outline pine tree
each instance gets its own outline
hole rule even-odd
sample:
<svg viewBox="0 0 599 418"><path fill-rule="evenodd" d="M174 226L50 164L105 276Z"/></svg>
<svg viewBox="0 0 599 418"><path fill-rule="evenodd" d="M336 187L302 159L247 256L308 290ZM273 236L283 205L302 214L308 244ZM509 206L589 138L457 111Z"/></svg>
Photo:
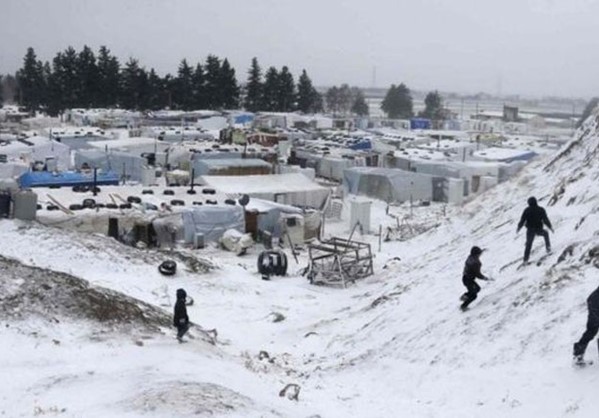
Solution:
<svg viewBox="0 0 599 418"><path fill-rule="evenodd" d="M52 70L49 75L47 90L48 113L52 116L58 116L65 108L64 102L65 102L63 87L64 72L62 68L62 54L60 51L54 58L52 64Z"/></svg>
<svg viewBox="0 0 599 418"><path fill-rule="evenodd" d="M147 75L145 71L139 65L138 61L131 57L122 71L121 78L121 92L120 103L122 108L139 110L145 108L146 101L143 95L146 95Z"/></svg>
<svg viewBox="0 0 599 418"><path fill-rule="evenodd" d="M227 59L225 58L222 63L220 71L221 74L220 79L221 101L222 100L221 106L226 109L233 109L239 107L239 89L236 78L234 69L230 65Z"/></svg>
<svg viewBox="0 0 599 418"><path fill-rule="evenodd" d="M399 86L391 85L381 105L381 109L386 112L389 118L394 119L401 118L408 119L413 116L413 102L410 90L402 82Z"/></svg>
<svg viewBox="0 0 599 418"><path fill-rule="evenodd" d="M444 114L443 101L441 96L436 90L432 92L429 92L425 98L425 108L421 113L420 111L420 116L428 118L434 121L439 121L445 119Z"/></svg>
<svg viewBox="0 0 599 418"><path fill-rule="evenodd" d="M304 113L313 113L318 111L320 106L322 109L322 99L319 94L315 89L310 78L309 78L305 69L304 68L298 80L297 91L297 109Z"/></svg>
<svg viewBox="0 0 599 418"><path fill-rule="evenodd" d="M196 109L206 109L206 97L205 80L205 76L203 68L200 63L198 63L193 74L192 79L192 95L193 107Z"/></svg>
<svg viewBox="0 0 599 418"><path fill-rule="evenodd" d="M184 58L179 65L175 86L175 90L173 93L173 101L178 109L187 110L191 110L193 103L193 88L192 83L193 71Z"/></svg>
<svg viewBox="0 0 599 418"><path fill-rule="evenodd" d="M263 88L263 110L268 111L277 111L278 109L279 76L277 69L274 67L270 67L267 71L265 76L265 80Z"/></svg>
<svg viewBox="0 0 599 418"><path fill-rule="evenodd" d="M327 110L335 115L339 112L340 105L340 101L339 88L334 86L327 90L326 94L326 98Z"/></svg>
<svg viewBox="0 0 599 418"><path fill-rule="evenodd" d="M279 86L277 96L277 110L281 112L287 112L292 111L295 107L296 103L295 86L293 75L289 72L289 68L284 65L278 75L278 84Z"/></svg>
<svg viewBox="0 0 599 418"><path fill-rule="evenodd" d="M339 111L344 114L348 114L350 110L353 103L353 98L354 94L352 90L348 84L342 84L338 91L338 95Z"/></svg>
<svg viewBox="0 0 599 418"><path fill-rule="evenodd" d="M19 86L20 104L30 111L38 111L44 103L44 99L43 94L46 89L43 76L43 64L37 58L34 49L29 47L25 56L23 66L17 73L17 78Z"/></svg>
<svg viewBox="0 0 599 418"><path fill-rule="evenodd" d="M165 107L164 89L163 80L158 76L153 68L149 71L147 79L146 98L146 108L152 110L158 110Z"/></svg>
<svg viewBox="0 0 599 418"><path fill-rule="evenodd" d="M77 58L76 76L79 84L78 91L79 91L78 98L78 106L86 108L95 107L97 102L98 89L99 85L99 75L95 56L92 50L86 45L85 45Z"/></svg>
<svg viewBox="0 0 599 418"><path fill-rule="evenodd" d="M109 107L117 105L119 98L120 72L120 65L118 59L110 54L110 52L105 46L101 46L98 55L97 65L98 71L98 87L96 103L98 107Z"/></svg>
<svg viewBox="0 0 599 418"><path fill-rule="evenodd" d="M60 71L60 91L63 105L63 109L69 109L78 107L81 100L79 97L80 91L80 84L77 75L77 63L78 59L76 51L72 47L68 47L61 56L59 69Z"/></svg>
<svg viewBox="0 0 599 418"><path fill-rule="evenodd" d="M365 116L369 114L369 108L364 95L362 91L357 88L355 91L353 104L351 108L352 112L360 116Z"/></svg>
<svg viewBox="0 0 599 418"><path fill-rule="evenodd" d="M223 105L223 100L221 88L221 68L220 59L213 55L209 55L206 60L206 63L204 67L205 75L206 107L210 109L220 109Z"/></svg>
<svg viewBox="0 0 599 418"><path fill-rule="evenodd" d="M262 81L262 75L260 66L256 57L255 56L252 60L251 66L248 72L248 77L246 87L246 94L244 104L246 110L253 112L263 110L264 106L263 91L264 87Z"/></svg>

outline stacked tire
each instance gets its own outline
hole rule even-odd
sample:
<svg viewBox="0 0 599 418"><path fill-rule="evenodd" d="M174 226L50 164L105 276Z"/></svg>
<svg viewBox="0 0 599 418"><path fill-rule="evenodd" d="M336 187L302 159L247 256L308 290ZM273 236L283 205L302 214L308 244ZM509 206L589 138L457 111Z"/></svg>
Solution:
<svg viewBox="0 0 599 418"><path fill-rule="evenodd" d="M267 250L260 253L257 262L258 270L264 280L268 280L272 275L279 276L286 276L288 264L286 254L280 250Z"/></svg>

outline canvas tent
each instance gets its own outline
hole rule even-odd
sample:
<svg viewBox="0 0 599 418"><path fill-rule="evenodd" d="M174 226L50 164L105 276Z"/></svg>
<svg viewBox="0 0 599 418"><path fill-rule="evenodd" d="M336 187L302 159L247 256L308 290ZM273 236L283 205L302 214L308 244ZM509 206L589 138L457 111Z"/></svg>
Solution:
<svg viewBox="0 0 599 418"><path fill-rule="evenodd" d="M218 191L223 193L234 194L248 194L249 196L263 199L285 204L313 208L322 208L329 195L330 191L327 189L310 180L302 174L296 173L289 173L287 174L243 176L201 176L197 183L212 187Z"/></svg>
<svg viewBox="0 0 599 418"><path fill-rule="evenodd" d="M432 176L394 169L363 167L356 167L344 170L343 188L346 192L357 195L363 195L389 202L401 202L411 200L433 200L433 185Z"/></svg>
<svg viewBox="0 0 599 418"><path fill-rule="evenodd" d="M239 206L223 205L225 206L200 206L187 209L181 213L184 231L184 239L186 243L194 243L194 235L199 233L203 235L205 241L218 241L227 229L235 229L241 233L245 233L245 215L243 207Z"/></svg>
<svg viewBox="0 0 599 418"><path fill-rule="evenodd" d="M97 149L92 149L88 150L82 150L76 151L74 156L75 168L80 169L85 162L91 168L95 167L107 171L111 170L129 180L138 181L142 181L142 169L146 161L144 158L126 153L117 151L109 151L108 153Z"/></svg>
<svg viewBox="0 0 599 418"><path fill-rule="evenodd" d="M39 136L35 136L24 139L20 139L13 141L0 143L0 154L6 155L8 159L15 158L19 158L27 164L37 161L45 162L49 158L53 158L56 163L57 170L65 170L69 168L70 162L70 148L62 143Z"/></svg>

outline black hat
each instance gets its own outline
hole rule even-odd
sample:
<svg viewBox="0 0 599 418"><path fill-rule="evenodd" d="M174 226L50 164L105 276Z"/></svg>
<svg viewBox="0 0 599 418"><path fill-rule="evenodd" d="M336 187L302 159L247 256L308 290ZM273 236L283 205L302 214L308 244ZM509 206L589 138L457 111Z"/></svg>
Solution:
<svg viewBox="0 0 599 418"><path fill-rule="evenodd" d="M177 299L185 299L187 295L185 290L181 288L179 289L177 289L176 293Z"/></svg>
<svg viewBox="0 0 599 418"><path fill-rule="evenodd" d="M529 197L528 201L527 202L529 206L537 206L537 201L535 197Z"/></svg>
<svg viewBox="0 0 599 418"><path fill-rule="evenodd" d="M471 249L470 254L473 255L477 256L481 254L482 254L483 250L477 246L473 246Z"/></svg>

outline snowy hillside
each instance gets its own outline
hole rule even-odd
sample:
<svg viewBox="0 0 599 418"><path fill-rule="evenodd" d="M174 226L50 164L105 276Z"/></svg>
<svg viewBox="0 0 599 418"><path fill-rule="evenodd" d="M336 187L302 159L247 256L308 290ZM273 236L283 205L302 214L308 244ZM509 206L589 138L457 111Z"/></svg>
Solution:
<svg viewBox="0 0 599 418"><path fill-rule="evenodd" d="M0 381L0 412L8 416L171 416L392 417L596 417L598 406L599 365L577 370L571 366L572 343L580 337L586 322L586 296L599 285L599 120L593 115L559 154L534 162L519 175L449 214L437 227L409 241L385 243L376 255L375 276L345 290L311 286L299 273L307 257L303 252L298 265L291 261L291 277L261 282L255 268L256 251L241 258L209 247L195 254L173 279L161 277L155 265L167 255L125 247L105 237L7 221L0 222L0 247L1 263L0 372L12 378ZM520 269L525 233L515 234L518 220L530 195L536 196L554 224L553 256ZM150 325L135 316L121 327L72 309L59 309L66 299L57 297L56 285L79 302L81 280L89 281L93 295L102 295L136 312L152 312ZM489 249L482 255L483 271L496 281L481 283L483 289L467 313L458 310L463 263L472 244ZM200 326L190 331L196 338L179 346L168 326L175 290L183 286L196 301L189 309L191 320ZM32 283L48 287L48 298L26 296L16 305L12 304L19 294L34 295ZM278 394L290 382L302 387L296 402ZM538 261L545 250L537 237L530 261ZM326 226L328 231L345 231L346 221ZM395 223L378 209L376 223ZM597 345L589 344L588 358L597 357ZM217 328L216 342L205 330ZM362 238L376 244L375 235Z"/></svg>

